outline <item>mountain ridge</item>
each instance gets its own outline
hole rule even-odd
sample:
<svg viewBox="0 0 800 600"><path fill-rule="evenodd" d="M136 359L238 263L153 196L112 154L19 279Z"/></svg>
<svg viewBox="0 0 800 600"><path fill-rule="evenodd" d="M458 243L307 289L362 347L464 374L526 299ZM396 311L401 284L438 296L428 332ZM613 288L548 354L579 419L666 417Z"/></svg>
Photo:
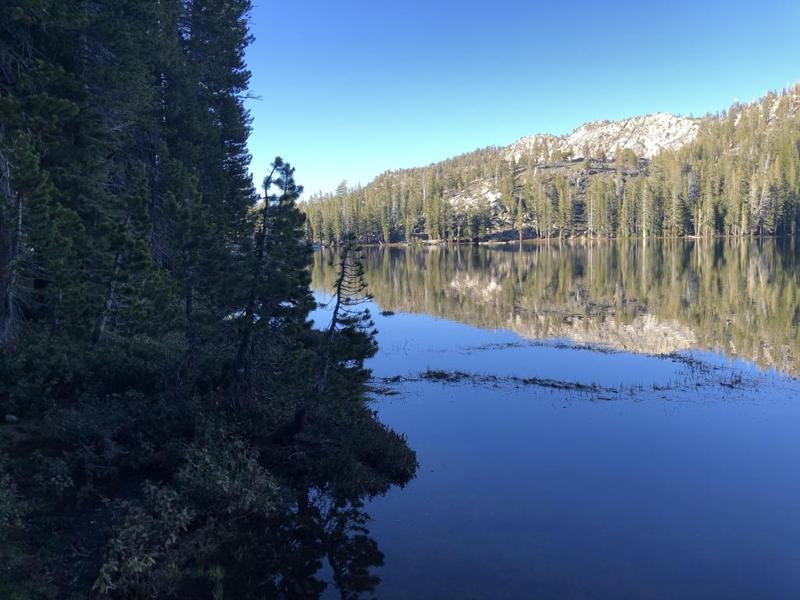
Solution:
<svg viewBox="0 0 800 600"><path fill-rule="evenodd" d="M513 158L518 161L523 157L532 152L536 146L546 143L565 153L569 152L575 159L584 158L587 150L595 157L602 153L610 157L618 150L630 149L640 157L651 159L664 149L676 149L696 139L702 118L685 117L666 112L661 112L635 116L617 120L599 120L587 122L575 128L568 134L557 136L550 134L535 134L523 137L505 147L507 159Z"/></svg>
<svg viewBox="0 0 800 600"><path fill-rule="evenodd" d="M585 235L594 237L643 236L769 235L795 232L800 224L800 83L749 104L736 103L722 111L697 118L659 112L622 119L589 121L560 136L546 133L524 136L506 146L489 146L421 167L385 171L366 186L313 197L305 205L309 237L318 243L334 242L350 231L363 241L377 243L447 240L478 241Z"/></svg>

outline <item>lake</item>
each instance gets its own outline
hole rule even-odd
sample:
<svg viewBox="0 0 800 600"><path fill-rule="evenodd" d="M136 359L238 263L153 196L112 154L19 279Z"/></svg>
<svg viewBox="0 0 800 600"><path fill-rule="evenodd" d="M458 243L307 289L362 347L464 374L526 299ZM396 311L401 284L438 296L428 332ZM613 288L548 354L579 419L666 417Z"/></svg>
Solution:
<svg viewBox="0 0 800 600"><path fill-rule="evenodd" d="M634 241L548 244L499 247L364 248L363 258L381 350L368 364L373 371L374 407L383 423L406 436L420 463L415 480L367 503L369 533L385 556L374 595L385 598L800 598L800 255L795 240ZM319 301L328 300L336 274L327 249L314 256L313 285ZM322 307L312 315L323 326L331 315Z"/></svg>

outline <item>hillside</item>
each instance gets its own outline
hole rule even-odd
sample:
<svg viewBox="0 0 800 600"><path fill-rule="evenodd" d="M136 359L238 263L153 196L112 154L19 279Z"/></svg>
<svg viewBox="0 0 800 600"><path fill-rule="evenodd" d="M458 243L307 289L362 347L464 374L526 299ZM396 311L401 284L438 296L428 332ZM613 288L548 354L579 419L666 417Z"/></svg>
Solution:
<svg viewBox="0 0 800 600"><path fill-rule="evenodd" d="M314 197L305 203L309 237L320 243L334 243L349 231L365 242L383 243L392 242L567 237L684 236L785 234L796 231L800 210L800 84L750 104L736 104L717 114L695 119L661 112L617 121L590 122L563 136L540 134L524 137L508 146L485 148L424 167L385 172L365 187Z"/></svg>
<svg viewBox="0 0 800 600"><path fill-rule="evenodd" d="M565 136L556 136L541 134L524 137L503 149L503 155L508 160L520 161L546 145L552 150L577 159L589 156L614 156L618 150L630 150L640 157L651 159L663 150L675 150L696 139L700 126L700 120L678 116L667 113L657 113L616 121L597 121L584 124Z"/></svg>

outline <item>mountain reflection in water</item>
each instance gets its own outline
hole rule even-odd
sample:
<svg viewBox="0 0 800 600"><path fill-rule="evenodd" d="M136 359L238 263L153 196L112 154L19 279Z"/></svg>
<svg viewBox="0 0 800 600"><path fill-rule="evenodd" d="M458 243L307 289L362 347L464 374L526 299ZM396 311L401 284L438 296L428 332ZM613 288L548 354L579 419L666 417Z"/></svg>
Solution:
<svg viewBox="0 0 800 600"><path fill-rule="evenodd" d="M427 314L487 329L508 329L528 339L564 338L580 343L645 354L664 354L691 349L718 352L793 376L800 376L800 263L795 239L664 240L534 244L497 247L475 246L387 248L369 247L364 249L366 277L377 304L385 310ZM316 252L313 277L316 288L330 289L336 272L329 265L331 250Z"/></svg>

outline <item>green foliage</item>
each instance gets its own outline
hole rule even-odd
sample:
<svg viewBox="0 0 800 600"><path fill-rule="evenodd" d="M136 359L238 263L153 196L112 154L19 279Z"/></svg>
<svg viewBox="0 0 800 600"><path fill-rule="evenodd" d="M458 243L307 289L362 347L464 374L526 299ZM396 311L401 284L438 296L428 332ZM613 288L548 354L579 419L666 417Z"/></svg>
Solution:
<svg viewBox="0 0 800 600"><path fill-rule="evenodd" d="M366 402L367 359L375 350L374 337L361 320L324 332L311 329L310 246L305 240L306 218L295 206L302 189L294 180L294 168L279 158L260 199L251 181L246 143L251 122L242 102L250 78L244 60L249 0L18 0L0 15L0 415L16 416L0 425L0 596L12 598L164 598L293 596L320 593L325 586L315 576L324 557L334 557L340 590L369 591L377 582L368 569L380 563L380 554L366 533L362 500L413 478L417 461L404 439L378 422ZM396 210L374 215L375 223L395 222ZM316 389L324 361L329 387ZM328 223L336 236L353 224Z"/></svg>
<svg viewBox="0 0 800 600"><path fill-rule="evenodd" d="M7 458L0 453L0 533L7 536L13 530L22 527L22 520L25 515L26 511L25 503L19 492L16 484L7 472Z"/></svg>
<svg viewBox="0 0 800 600"><path fill-rule="evenodd" d="M800 210L800 85L748 105L735 104L726 112L701 119L698 138L680 149L663 151L650 161L638 157L629 149L619 150L612 159L597 151L591 159L577 160L536 143L525 156L508 158L506 149L486 148L422 168L384 172L363 189L340 188L336 193L313 198L301 208L310 216L310 238L317 243L340 243L348 232L364 242L412 241L421 236L431 240L488 238L516 231L522 237L543 237L585 235L603 237L652 236L775 235L796 233ZM461 203L462 198L479 196L484 185L499 199L496 206L484 201Z"/></svg>

